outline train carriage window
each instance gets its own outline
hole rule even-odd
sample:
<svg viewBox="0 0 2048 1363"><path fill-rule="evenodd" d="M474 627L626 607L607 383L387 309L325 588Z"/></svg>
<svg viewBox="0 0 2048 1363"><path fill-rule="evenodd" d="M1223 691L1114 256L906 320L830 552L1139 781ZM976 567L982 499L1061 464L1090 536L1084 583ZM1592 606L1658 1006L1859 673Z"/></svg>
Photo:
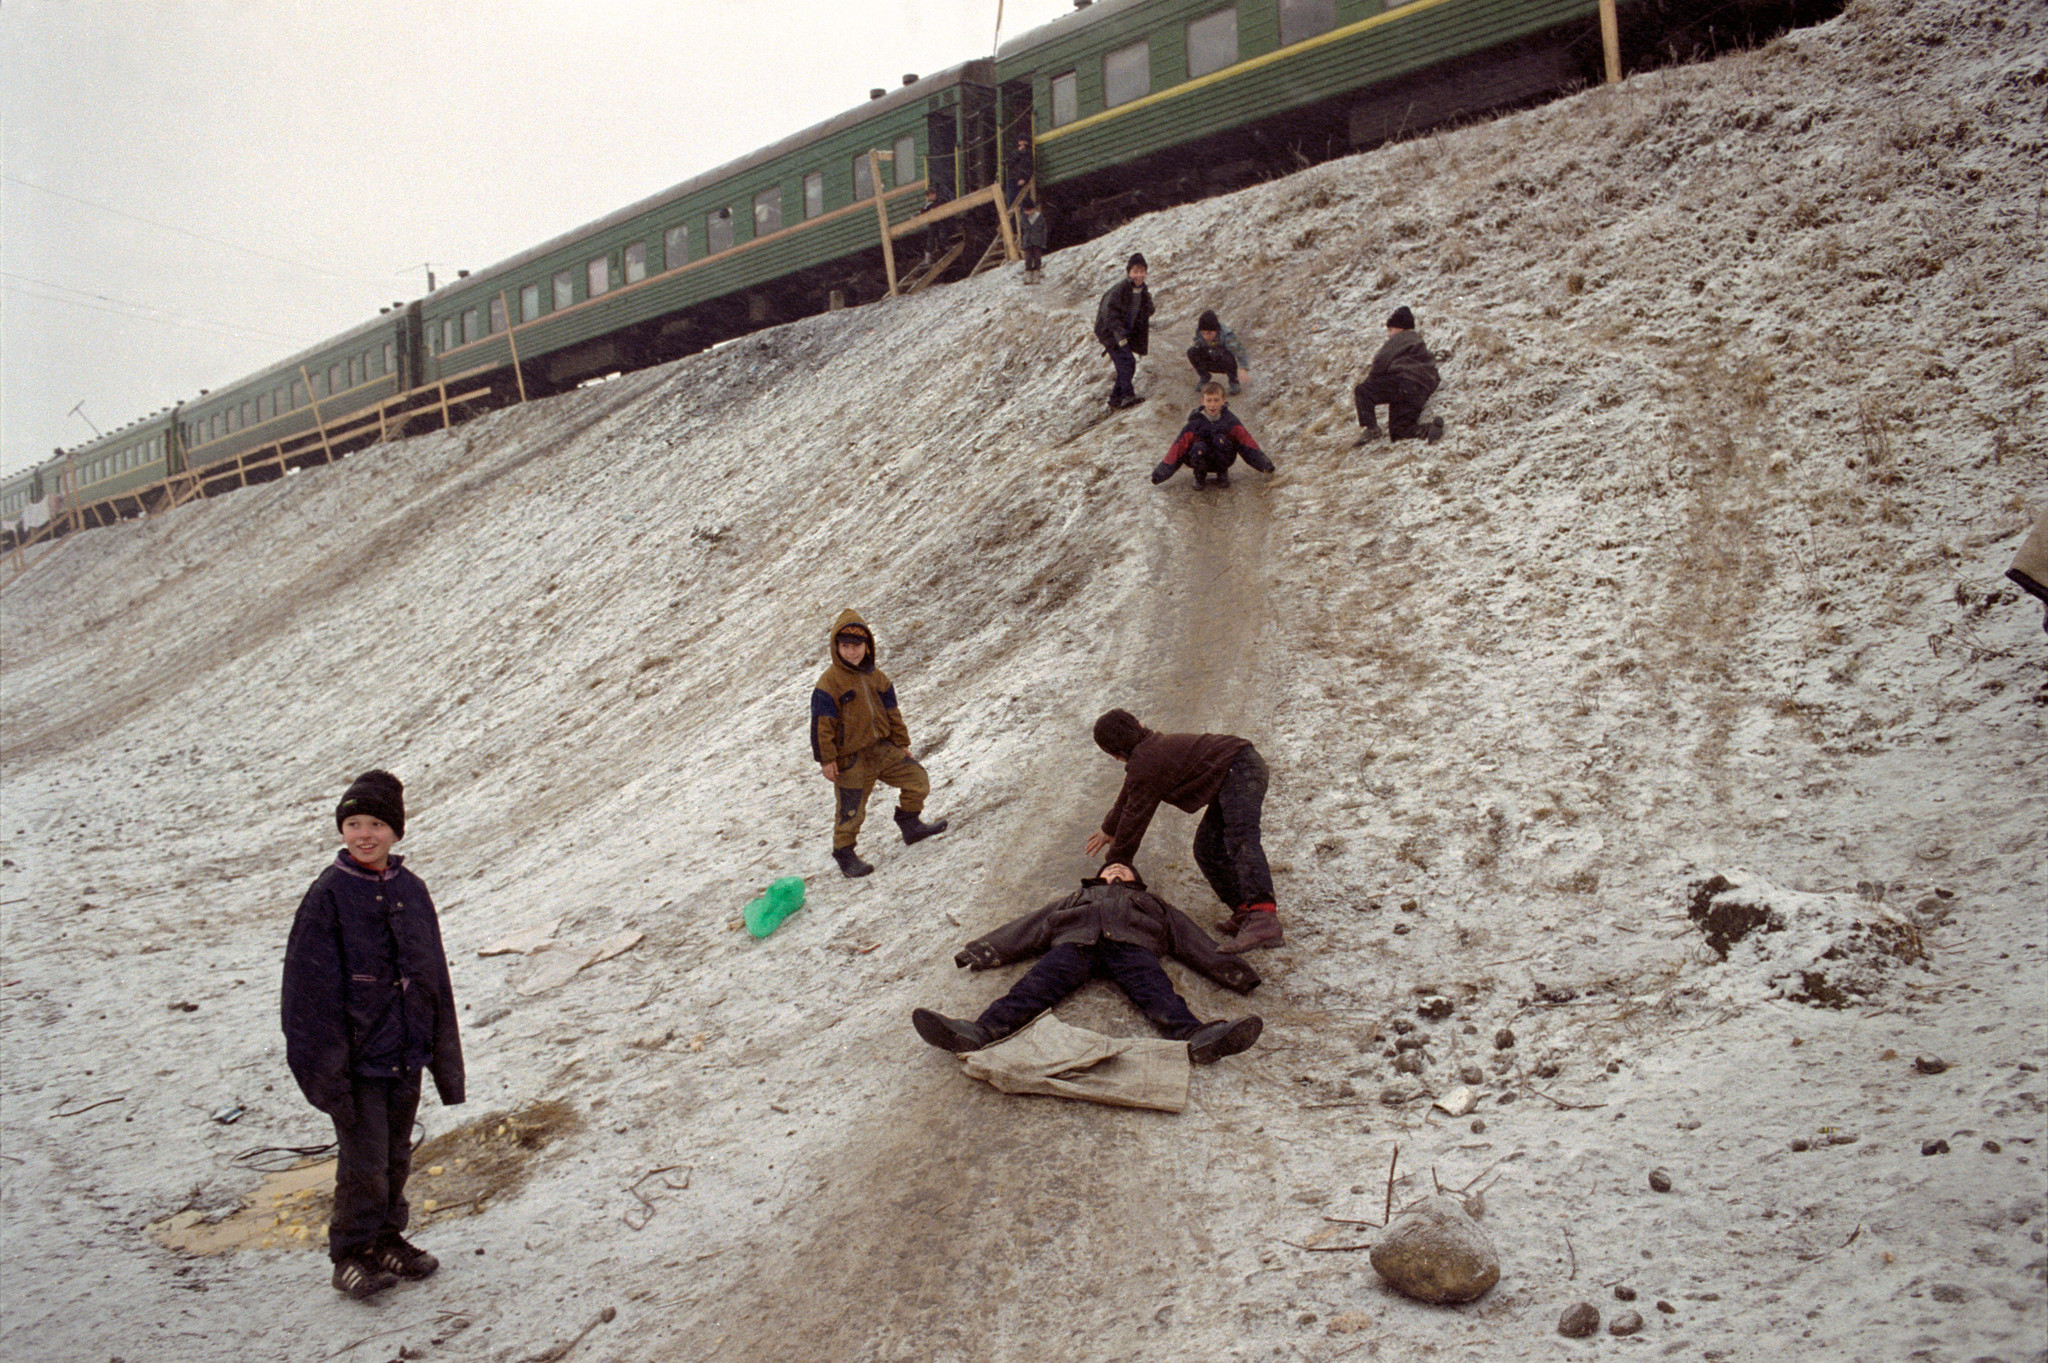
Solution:
<svg viewBox="0 0 2048 1363"><path fill-rule="evenodd" d="M1279 0L1280 42L1284 47L1331 30L1336 24L1336 0Z"/></svg>
<svg viewBox="0 0 2048 1363"><path fill-rule="evenodd" d="M290 385L291 391L291 403L294 410L304 406L307 401L307 393L306 386L303 380L293 380Z"/></svg>
<svg viewBox="0 0 2048 1363"><path fill-rule="evenodd" d="M758 238L780 230L782 226L782 199L780 186L758 192L753 198L754 236Z"/></svg>
<svg viewBox="0 0 2048 1363"><path fill-rule="evenodd" d="M240 405L239 427L246 428L252 424L252 403L245 401Z"/></svg>
<svg viewBox="0 0 2048 1363"><path fill-rule="evenodd" d="M452 351L458 345L457 321L453 316L443 320L441 332L441 344L440 348L442 352Z"/></svg>
<svg viewBox="0 0 2048 1363"><path fill-rule="evenodd" d="M857 202L871 198L875 192L870 163L867 154L863 153L852 158L853 181L854 189L853 198Z"/></svg>
<svg viewBox="0 0 2048 1363"><path fill-rule="evenodd" d="M488 323L490 334L496 334L506 330L507 322L506 301L501 295L491 299L489 303Z"/></svg>
<svg viewBox="0 0 2048 1363"><path fill-rule="evenodd" d="M523 285L521 292L521 312L522 322L532 322L541 316L541 298L540 285L536 282Z"/></svg>
<svg viewBox="0 0 2048 1363"><path fill-rule="evenodd" d="M286 405L287 399L287 393L285 387L281 386L272 394L272 412L274 417L289 409Z"/></svg>
<svg viewBox="0 0 2048 1363"><path fill-rule="evenodd" d="M595 298L607 292L610 287L610 264L609 255L592 258L586 266L587 297Z"/></svg>
<svg viewBox="0 0 2048 1363"><path fill-rule="evenodd" d="M340 362L329 367L327 392L331 396L336 395L346 390L347 384L346 370Z"/></svg>
<svg viewBox="0 0 2048 1363"><path fill-rule="evenodd" d="M472 307L464 310L461 316L461 342L467 344L477 339L479 335L480 316L477 308Z"/></svg>
<svg viewBox="0 0 2048 1363"><path fill-rule="evenodd" d="M822 171L813 171L805 175L803 180L804 198L804 215L807 220L819 216L824 212L824 177Z"/></svg>
<svg viewBox="0 0 2048 1363"><path fill-rule="evenodd" d="M679 225L667 229L664 233L664 257L663 266L665 270L673 270L688 262L687 233L686 226Z"/></svg>
<svg viewBox="0 0 2048 1363"><path fill-rule="evenodd" d="M898 187L914 183L922 177L914 137L907 135L896 139L893 148L895 172L895 183Z"/></svg>
<svg viewBox="0 0 2048 1363"><path fill-rule="evenodd" d="M357 354L351 358L351 380L352 386L359 385L365 382L367 378L367 358L365 354Z"/></svg>
<svg viewBox="0 0 2048 1363"><path fill-rule="evenodd" d="M1074 122L1078 116L1078 99L1077 74L1071 71L1052 78L1050 85L1052 126L1057 127Z"/></svg>
<svg viewBox="0 0 2048 1363"><path fill-rule="evenodd" d="M383 345L382 349L380 374L389 375L394 373L394 347L392 342L387 341Z"/></svg>
<svg viewBox="0 0 2048 1363"><path fill-rule="evenodd" d="M552 283L553 287L553 305L556 310L566 309L573 304L573 275L571 271L564 270L554 275Z"/></svg>
<svg viewBox="0 0 2048 1363"><path fill-rule="evenodd" d="M1150 92L1149 40L1142 40L1104 55L1103 62L1105 108L1111 108L1141 98Z"/></svg>
<svg viewBox="0 0 2048 1363"><path fill-rule="evenodd" d="M1187 47L1188 77L1192 79L1235 65L1238 59L1238 32L1237 11L1234 6L1192 21L1187 25Z"/></svg>
<svg viewBox="0 0 2048 1363"><path fill-rule="evenodd" d="M709 253L714 254L731 249L734 243L734 228L731 208L721 208L708 215L706 222Z"/></svg>
<svg viewBox="0 0 2048 1363"><path fill-rule="evenodd" d="M647 250L645 241L628 244L624 252L624 276L626 284L633 284L645 279L647 272Z"/></svg>

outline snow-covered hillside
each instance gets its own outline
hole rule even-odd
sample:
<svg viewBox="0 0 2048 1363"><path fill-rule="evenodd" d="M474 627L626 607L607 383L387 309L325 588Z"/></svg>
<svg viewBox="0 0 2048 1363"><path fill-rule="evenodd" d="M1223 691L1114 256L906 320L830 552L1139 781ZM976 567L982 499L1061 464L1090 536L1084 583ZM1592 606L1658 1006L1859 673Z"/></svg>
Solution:
<svg viewBox="0 0 2048 1363"><path fill-rule="evenodd" d="M2001 575L2047 497L2047 17L2025 0L1857 0L1840 19L1717 64L1669 71L1157 215L1049 259L1042 287L1008 272L824 318L152 519L73 537L2 591L0 1352L59 1359L528 1359L596 1325L567 1357L632 1360L1511 1359L1582 1355L2018 1363L2046 1358L2048 637ZM1195 1076L1180 1116L999 1095L910 1031L913 1005L971 1016L1018 972L956 971L960 943L1072 886L1121 771L1090 744L1093 717L1121 704L1155 727L1242 733L1273 766L1266 821L1288 944L1258 955L1261 1044ZM330 814L348 778L373 765L408 783L408 861L436 892L465 1022L471 1104L422 1108L428 1134L549 1101L574 1112L516 1192L424 1219L441 1274L362 1305L330 1291L316 1237L186 1259L146 1231L181 1212L226 1213L258 1184L234 1154L331 1138L284 1070L275 987L291 910L336 843ZM833 615L852 604L873 621L949 834L896 846L879 791L857 883L829 866L830 791L810 762L803 721ZM1470 1307L1426 1307L1387 1291L1362 1254L1386 1202L1444 1189L1479 1191L1503 1278ZM1234 404L1280 466L1219 491L1146 479L1195 397L1180 351L1207 306L1250 342L1255 378ZM1404 302L1444 361L1442 444L1354 447L1349 389ZM1138 410L1101 419L1110 371L1086 332L1130 251L1145 252L1160 310ZM1140 862L1156 888L1206 922L1221 916L1187 853L1194 819L1165 811ZM1782 929L1712 951L1690 915L1717 874ZM734 929L743 903L781 874L808 877L808 906L765 941ZM518 992L536 964L630 929L645 939L551 990ZM1640 1336L1560 1339L1566 1306L1621 1310L1634 1290ZM1061 1013L1099 1031L1146 1031L1119 995L1094 985ZM554 952L479 957L516 930L555 922ZM1429 1104L1476 1064L1480 1108L1454 1120ZM1175 969L1197 1013L1228 1016L1244 1002ZM1420 1075L1394 1069L1395 1022L1430 1038Z"/></svg>

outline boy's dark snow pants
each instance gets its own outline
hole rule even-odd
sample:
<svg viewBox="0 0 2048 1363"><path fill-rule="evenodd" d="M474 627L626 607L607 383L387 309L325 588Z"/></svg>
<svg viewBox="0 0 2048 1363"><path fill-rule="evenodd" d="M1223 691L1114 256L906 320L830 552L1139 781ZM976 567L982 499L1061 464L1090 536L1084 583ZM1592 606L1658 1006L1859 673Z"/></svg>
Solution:
<svg viewBox="0 0 2048 1363"><path fill-rule="evenodd" d="M1201 1025L1173 986L1154 953L1142 947L1105 938L1088 945L1069 943L1053 946L1005 994L982 1013L977 1021L998 1038L1011 1034L1085 984L1091 976L1101 976L1114 982L1164 1037L1182 1040Z"/></svg>
<svg viewBox="0 0 2048 1363"><path fill-rule="evenodd" d="M1247 745L1232 762L1214 801L1209 805L1195 835L1193 852L1198 866L1224 906L1235 910L1252 903L1272 903L1275 891L1261 839L1262 806L1269 779L1268 768L1255 748Z"/></svg>
<svg viewBox="0 0 2048 1363"><path fill-rule="evenodd" d="M411 1161L411 1134L421 1094L421 1071L415 1070L403 1078L382 1079L359 1076L352 1077L350 1112L334 1117L338 1145L334 1209L329 1228L329 1253L334 1262L370 1248L381 1236L402 1234L409 1221L409 1206L403 1192Z"/></svg>
<svg viewBox="0 0 2048 1363"><path fill-rule="evenodd" d="M1369 377L1354 388L1354 399L1360 427L1375 425L1374 408L1381 403L1388 407L1388 435L1393 440L1420 438L1423 434L1419 427L1422 410L1433 390L1425 391L1408 379L1391 375Z"/></svg>

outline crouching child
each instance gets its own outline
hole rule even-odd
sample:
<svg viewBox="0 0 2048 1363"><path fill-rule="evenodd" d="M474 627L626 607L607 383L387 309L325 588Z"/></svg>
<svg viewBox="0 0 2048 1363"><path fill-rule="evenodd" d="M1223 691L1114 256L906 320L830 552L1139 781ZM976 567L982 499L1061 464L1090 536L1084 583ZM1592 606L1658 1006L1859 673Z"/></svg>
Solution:
<svg viewBox="0 0 2048 1363"><path fill-rule="evenodd" d="M1276 468L1244 426L1226 405L1223 385L1211 380L1201 390L1201 406L1190 413L1186 424L1151 477L1154 485L1165 482L1184 464L1192 469L1196 487L1206 487L1212 479L1219 488L1231 485L1228 470L1240 455L1253 468L1270 475Z"/></svg>
<svg viewBox="0 0 2048 1363"><path fill-rule="evenodd" d="M1231 329L1223 325L1213 309L1199 315L1194 343L1185 354L1197 375L1197 383L1206 385L1214 374L1223 374L1227 380L1229 393L1235 395L1240 390L1240 378L1249 379L1251 369L1245 348Z"/></svg>
<svg viewBox="0 0 2048 1363"><path fill-rule="evenodd" d="M289 1068L307 1100L333 1120L337 1136L337 1172L329 1239L333 1287L354 1298L366 1298L404 1279L423 1279L436 1271L438 1259L403 1238L410 1212L404 1192L411 1162L411 1136L425 1072L430 1070L444 1106L464 1102L464 1068L451 981L434 906L425 885L390 849L405 833L403 785L394 775L374 769L359 776L344 793L334 815L344 846L308 890L297 911L286 949L280 1001Z"/></svg>

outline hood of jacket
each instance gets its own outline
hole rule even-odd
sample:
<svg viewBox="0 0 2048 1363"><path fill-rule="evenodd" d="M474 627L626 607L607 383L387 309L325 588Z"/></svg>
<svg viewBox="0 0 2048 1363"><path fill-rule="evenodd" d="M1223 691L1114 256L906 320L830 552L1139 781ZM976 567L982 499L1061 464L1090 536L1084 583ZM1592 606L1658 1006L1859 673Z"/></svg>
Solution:
<svg viewBox="0 0 2048 1363"><path fill-rule="evenodd" d="M878 665L878 649L873 630L856 610L848 607L839 614L828 637L828 659L831 664L842 667L846 665L837 652L837 640L840 634L852 629L864 635L868 642L866 655L863 661L855 670L862 673L872 673Z"/></svg>

